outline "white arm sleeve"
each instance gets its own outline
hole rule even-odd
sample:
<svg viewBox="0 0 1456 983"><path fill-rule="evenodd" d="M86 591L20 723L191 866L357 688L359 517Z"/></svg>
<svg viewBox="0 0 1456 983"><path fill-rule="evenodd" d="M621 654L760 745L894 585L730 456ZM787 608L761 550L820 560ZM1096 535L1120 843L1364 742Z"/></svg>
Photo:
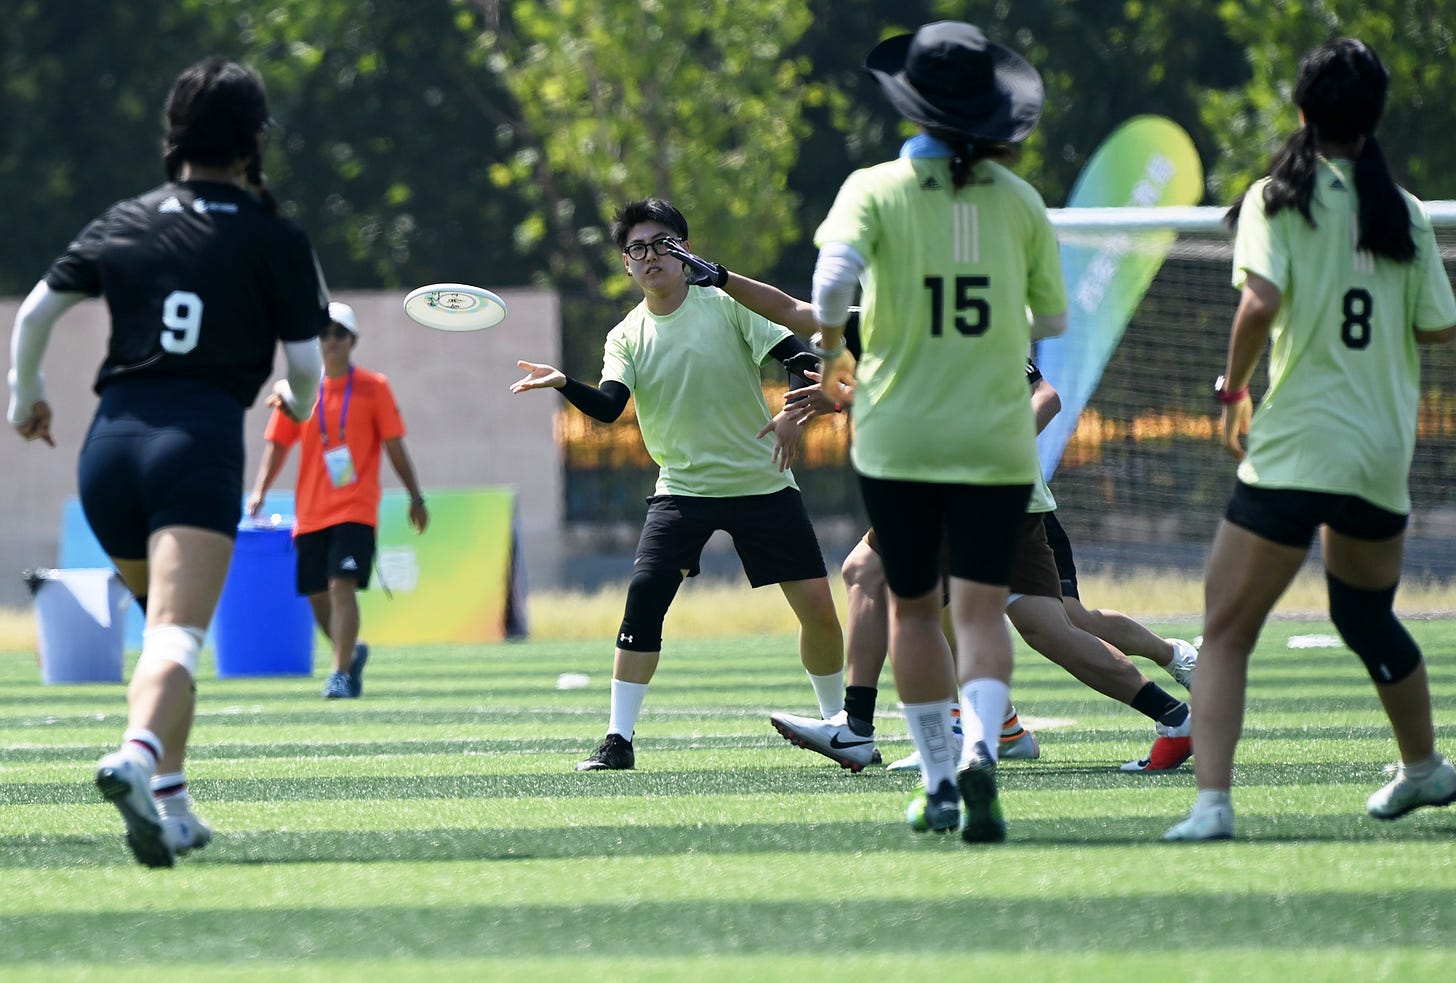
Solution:
<svg viewBox="0 0 1456 983"><path fill-rule="evenodd" d="M11 367L8 374L10 396L7 419L13 426L30 420L34 403L45 400L44 378L40 367L54 325L61 315L85 297L81 292L55 292L42 279L29 293L17 311L11 341Z"/></svg>
<svg viewBox="0 0 1456 983"><path fill-rule="evenodd" d="M299 420L308 419L318 392L323 363L317 338L302 341L284 342L284 350L288 368L287 378L280 381L276 389L288 405L292 416Z"/></svg>
<svg viewBox="0 0 1456 983"><path fill-rule="evenodd" d="M861 276L867 268L867 260L852 247L842 242L825 243L819 252L812 283L812 302L816 319L819 323L828 327L841 327L847 322L850 307Z"/></svg>
<svg viewBox="0 0 1456 983"><path fill-rule="evenodd" d="M1053 315L1033 313L1031 319L1031 337L1033 341L1062 335L1067 327L1067 315L1064 313Z"/></svg>

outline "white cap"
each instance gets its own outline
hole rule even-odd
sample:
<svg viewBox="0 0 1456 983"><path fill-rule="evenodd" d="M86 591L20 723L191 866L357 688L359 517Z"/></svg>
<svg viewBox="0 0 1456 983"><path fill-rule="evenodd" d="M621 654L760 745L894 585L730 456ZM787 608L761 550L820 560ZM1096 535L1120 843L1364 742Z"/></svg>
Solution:
<svg viewBox="0 0 1456 983"><path fill-rule="evenodd" d="M330 302L328 309L329 318L331 322L341 325L357 339L359 335L356 314L350 306L339 302Z"/></svg>

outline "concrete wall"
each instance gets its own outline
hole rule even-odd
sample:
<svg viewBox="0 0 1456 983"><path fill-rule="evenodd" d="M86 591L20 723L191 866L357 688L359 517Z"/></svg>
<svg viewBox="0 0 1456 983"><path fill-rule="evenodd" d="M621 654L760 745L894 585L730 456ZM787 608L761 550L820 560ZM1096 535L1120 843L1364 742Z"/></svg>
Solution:
<svg viewBox="0 0 1456 983"><path fill-rule="evenodd" d="M517 487L527 569L533 587L557 584L562 563L562 464L553 436L553 415L562 402L555 393L509 394L508 385L520 376L517 358L558 364L560 356L559 306L554 292L521 289L500 291L511 312L504 323L487 331L454 334L429 330L406 319L401 308L403 292L336 292L335 298L355 306L362 336L356 352L356 363L388 375L408 427L407 446L424 490L492 485ZM27 567L56 565L62 499L76 493L76 459L97 400L90 388L104 352L109 322L103 302L86 300L57 323L43 364L48 396L55 413L56 448L20 440L7 425L0 435L0 606L24 606L30 603L19 574ZM256 475L267 412L260 399L248 414L248 482ZM0 323L8 340L19 298L0 300ZM293 488L297 466L296 450L275 487ZM387 460L382 467L385 488L399 487ZM9 370L9 343L0 352L0 365Z"/></svg>

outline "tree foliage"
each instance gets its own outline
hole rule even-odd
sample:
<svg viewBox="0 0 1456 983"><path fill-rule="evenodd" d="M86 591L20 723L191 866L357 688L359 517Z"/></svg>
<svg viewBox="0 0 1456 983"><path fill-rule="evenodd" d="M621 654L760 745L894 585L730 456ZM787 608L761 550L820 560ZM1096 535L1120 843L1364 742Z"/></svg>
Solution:
<svg viewBox="0 0 1456 983"><path fill-rule="evenodd" d="M1373 46L1393 76L1385 117L1378 136L1397 179L1420 198L1456 198L1456 146L1431 135L1451 132L1456 125L1456 106L1449 95L1456 90L1456 62L1453 58L1453 33L1456 29L1456 3L1451 0L1410 0L1406 2L1362 2L1358 0L1223 0L1216 6L1223 32L1245 50L1252 78L1239 88L1205 91L1201 119L1222 151L1209 168L1211 190L1220 201L1231 201L1265 170L1278 145L1299 126L1292 95L1299 59L1305 52L1334 36L1355 36Z"/></svg>
<svg viewBox="0 0 1456 983"><path fill-rule="evenodd" d="M606 224L621 201L654 193L674 199L689 216L695 246L714 259L804 293L813 267L812 234L850 170L893 156L909 131L859 65L876 40L943 16L970 20L1033 61L1047 82L1047 110L1018 167L1053 206L1062 204L1088 156L1115 126L1140 112L1167 115L1188 129L1206 162L1212 201L1226 202L1260 172L1279 141L1297 125L1289 96L1299 53L1337 32L1370 40L1393 71L1394 83L1381 138L1398 178L1423 197L1453 197L1456 149L1429 136L1451 129L1456 70L1450 51L1456 0L1223 0L1208 4L1165 4L1142 0L704 0L689 4L634 0L182 0L167 4L69 0L63 10L43 0L10 0L0 24L0 121L9 137L0 147L8 235L0 245L0 291L22 293L81 225L111 201L161 181L158 119L168 84L182 66L212 52L245 59L265 75L278 124L265 162L271 184L313 238L335 287L404 287L435 280L554 284L568 297L599 297L619 309L627 283L606 240Z"/></svg>

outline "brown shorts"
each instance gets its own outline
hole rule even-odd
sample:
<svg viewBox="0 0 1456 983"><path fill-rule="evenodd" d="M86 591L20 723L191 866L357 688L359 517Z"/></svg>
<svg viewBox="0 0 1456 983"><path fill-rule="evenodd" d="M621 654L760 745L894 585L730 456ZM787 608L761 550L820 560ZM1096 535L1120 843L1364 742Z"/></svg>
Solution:
<svg viewBox="0 0 1456 983"><path fill-rule="evenodd" d="M1054 554L1047 538L1042 513L1028 513L1025 517L1014 560L1009 585L1009 593L1014 594L1062 599L1061 580ZM879 553L879 544L874 529L869 529L862 539L874 552ZM942 573L945 574L946 554L942 548Z"/></svg>
<svg viewBox="0 0 1456 983"><path fill-rule="evenodd" d="M1042 513L1028 513L1016 551L1009 586L1010 593L1036 597L1049 597L1062 600L1061 581L1054 553L1047 538Z"/></svg>

